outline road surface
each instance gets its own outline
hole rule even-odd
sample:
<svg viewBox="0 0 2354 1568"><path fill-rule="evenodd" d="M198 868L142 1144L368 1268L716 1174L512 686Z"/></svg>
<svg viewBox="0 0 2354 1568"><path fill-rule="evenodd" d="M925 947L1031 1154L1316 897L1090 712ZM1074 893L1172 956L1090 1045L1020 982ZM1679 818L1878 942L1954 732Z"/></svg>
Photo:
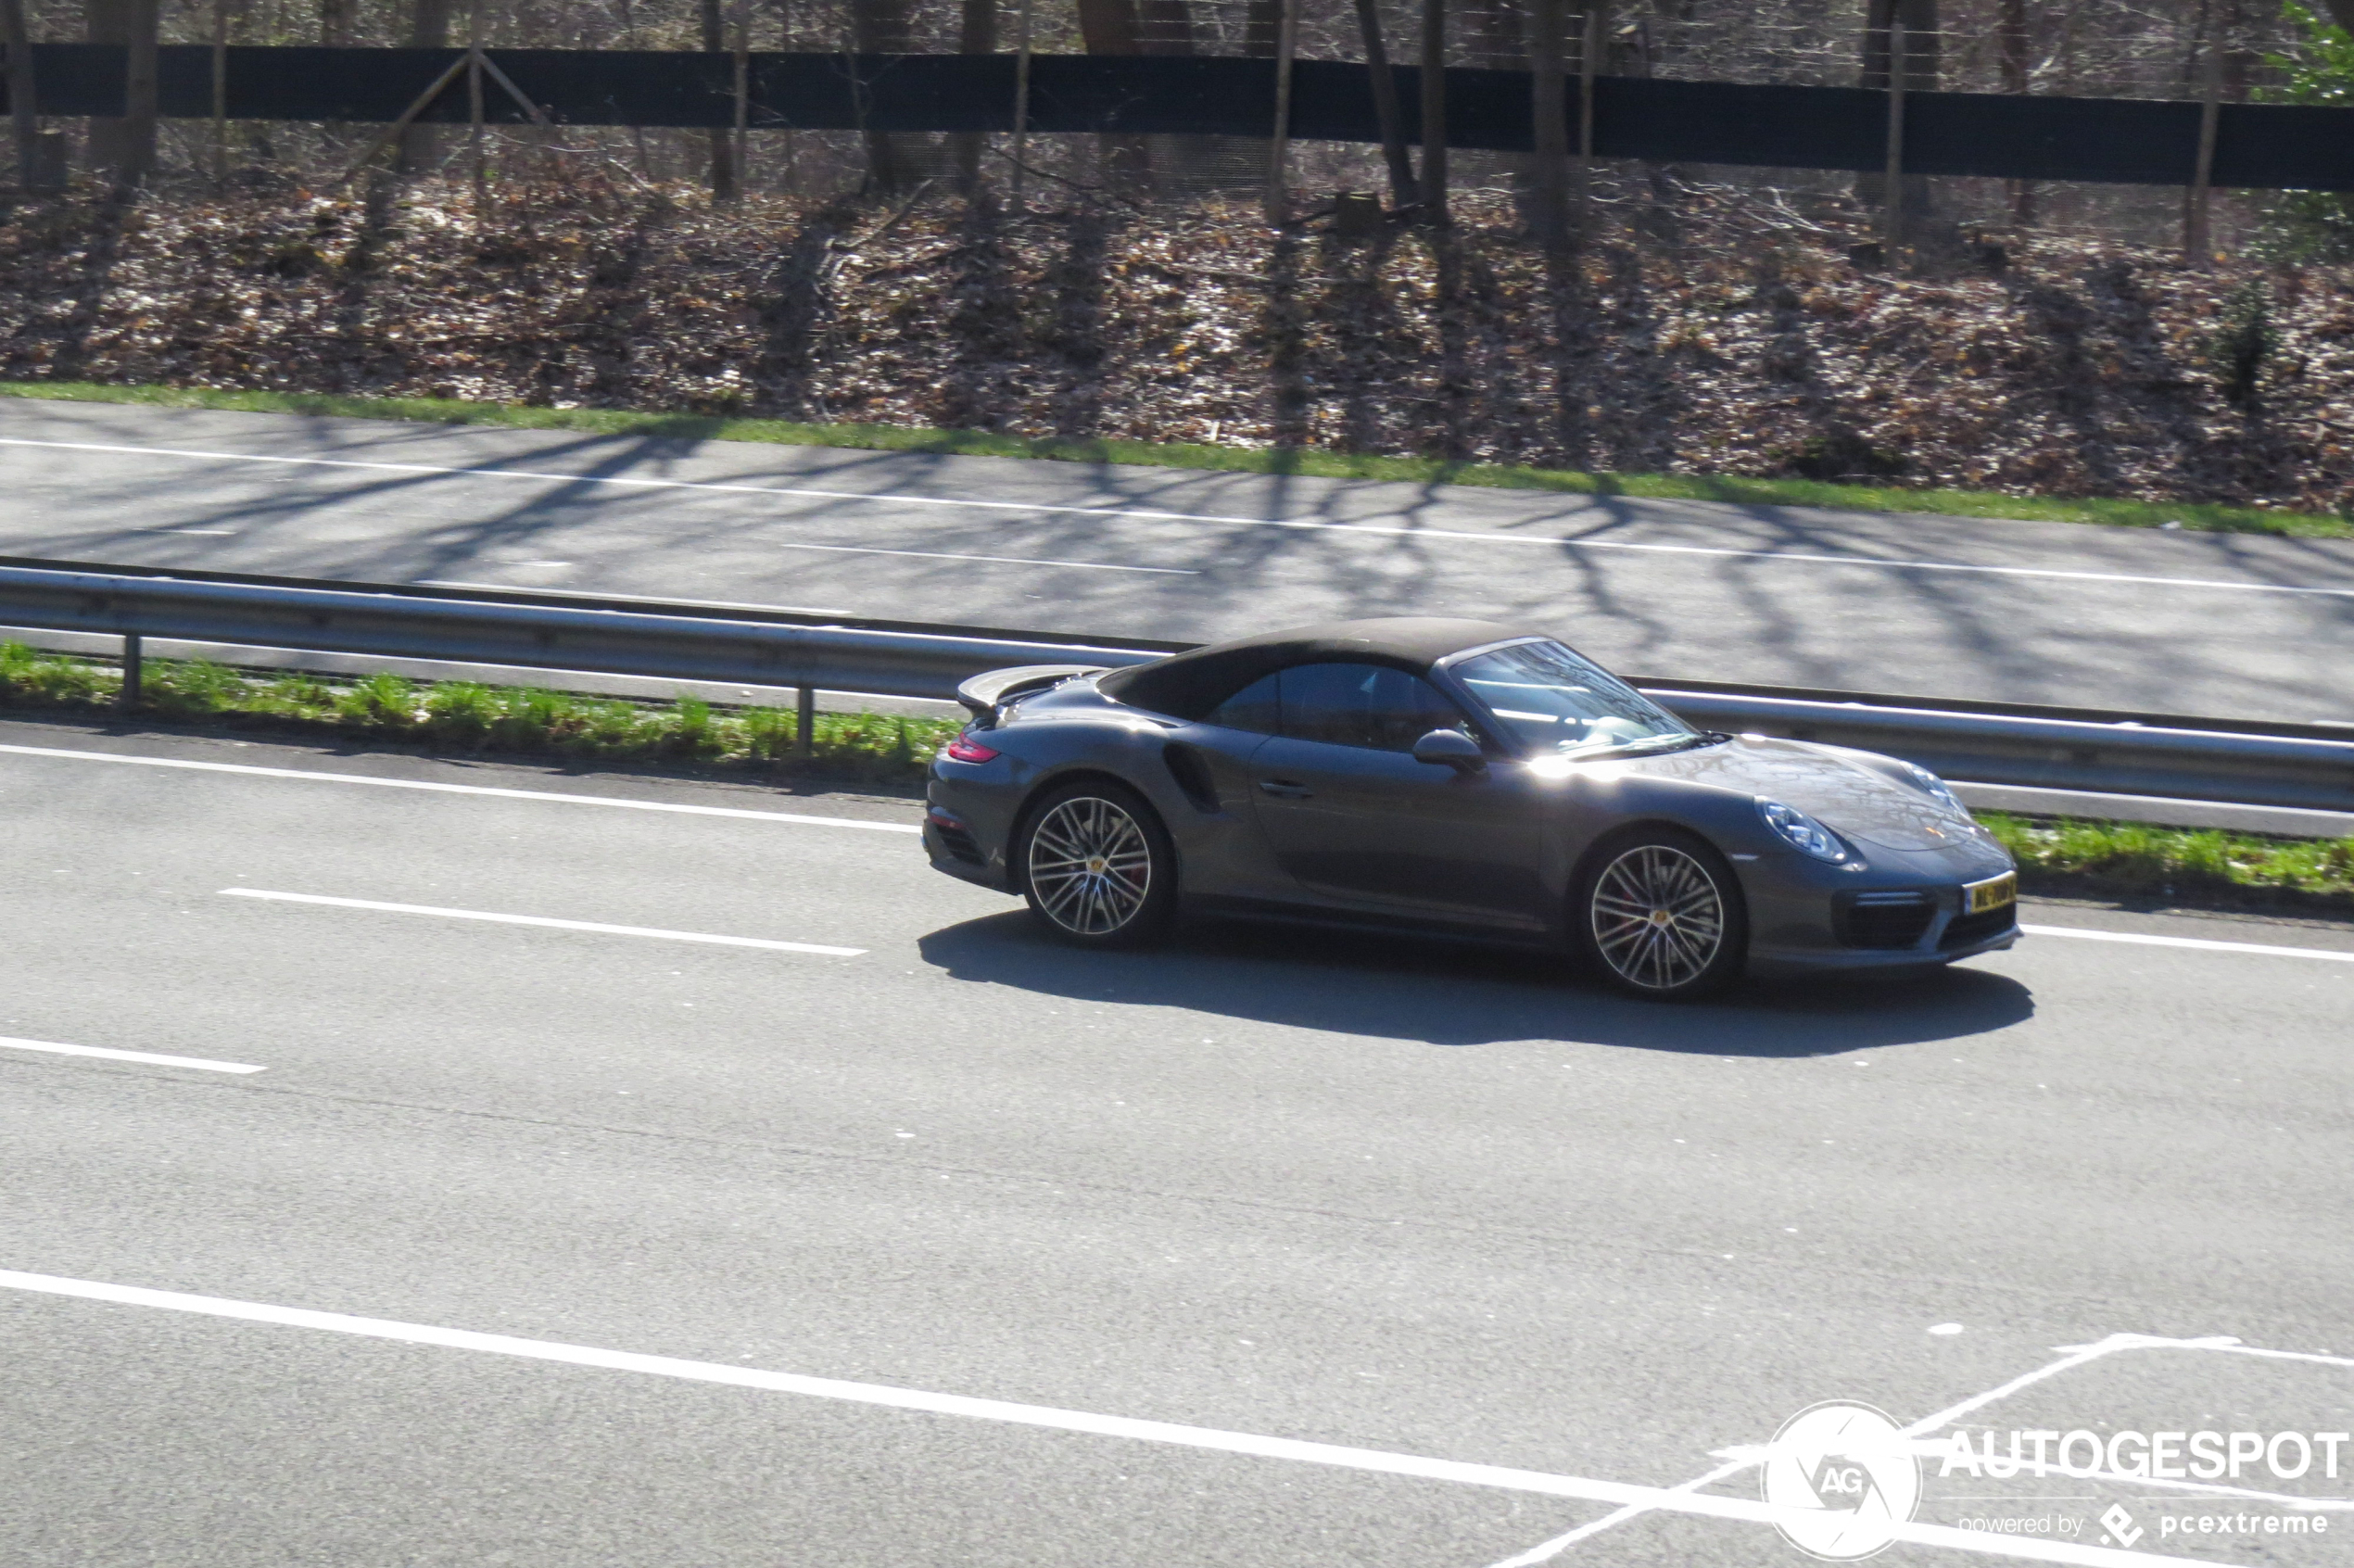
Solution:
<svg viewBox="0 0 2354 1568"><path fill-rule="evenodd" d="M1205 639L1342 615L1423 613L1477 614L1554 630L1626 673L1656 679L1762 683L2203 715L2354 723L2354 542L1826 512L996 460L11 400L0 410L0 553L331 578L479 585L758 604L1086 634Z"/></svg>
<svg viewBox="0 0 2354 1568"><path fill-rule="evenodd" d="M698 1564L1490 1567L1585 1529L1553 1562L1673 1568L1806 1562L1753 1518L1757 1479L1723 1457L1821 1399L1862 1400L1925 1430L2344 1432L2354 1399L2348 1195L2354 940L2343 928L2036 906L2020 949L1911 982L1754 988L1692 1008L1626 1002L1540 962L1336 936L1204 929L1157 953L1082 955L1044 942L1006 901L923 866L908 802L14 722L0 725L0 928L8 932L0 1072L0 1537L11 1564ZM2116 1500L2140 1547L2219 1562L2354 1563L2354 1515L2129 1483L1943 1478L1931 1462L1919 1528L1996 1514L2071 1519L2077 1534L1898 1542L1882 1562L2122 1562L2093 1514ZM2160 1538L2161 1513L2196 1507L2334 1521L2325 1538ZM2352 1450L2336 1476L2242 1483L2310 1500L2354 1496Z"/></svg>

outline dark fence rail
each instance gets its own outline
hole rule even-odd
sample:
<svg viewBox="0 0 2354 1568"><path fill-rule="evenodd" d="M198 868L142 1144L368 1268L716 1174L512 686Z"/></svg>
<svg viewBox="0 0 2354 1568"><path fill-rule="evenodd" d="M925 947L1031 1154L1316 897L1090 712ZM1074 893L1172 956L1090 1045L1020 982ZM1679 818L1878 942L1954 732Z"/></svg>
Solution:
<svg viewBox="0 0 2354 1568"><path fill-rule="evenodd" d="M2160 184L2189 183L2196 161L2200 107L2195 102L1912 92L1905 100L1905 166L1912 173ZM1860 172L1884 167L1887 96L1869 90L1608 77L1596 82L1595 151L1603 157ZM750 59L749 120L757 128L963 132L1011 131L1016 67L1012 56L753 54ZM1273 62L1227 57L1120 57L1057 55L1033 59L1028 127L1033 132L1269 135L1274 112ZM560 123L712 128L734 124L731 56L691 52L497 50L496 63ZM238 120L391 122L461 50L236 47L226 50L226 115ZM2231 103L2221 107L2212 183L2225 187L2354 190L2354 109ZM1449 69L1448 136L1454 146L1524 151L1533 146L1526 73ZM1296 138L1374 143L1379 137L1366 69L1348 62L1300 61L1295 79L1290 133ZM40 112L68 117L122 113L123 47L55 43L33 47ZM159 50L161 113L205 119L213 113L210 48L175 44ZM1397 70L1409 137L1419 137L1417 71ZM448 91L424 118L447 123L466 118L464 93ZM504 94L489 95L485 113L501 124L525 119ZM1578 87L1567 83L1569 121L1576 122Z"/></svg>

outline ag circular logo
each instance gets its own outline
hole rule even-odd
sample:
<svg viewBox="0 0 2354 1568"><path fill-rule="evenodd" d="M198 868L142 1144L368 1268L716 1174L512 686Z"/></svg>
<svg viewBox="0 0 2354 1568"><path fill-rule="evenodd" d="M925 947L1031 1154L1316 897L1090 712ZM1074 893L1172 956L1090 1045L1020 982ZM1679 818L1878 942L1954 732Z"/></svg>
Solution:
<svg viewBox="0 0 2354 1568"><path fill-rule="evenodd" d="M1762 1498L1778 1510L1777 1527L1789 1543L1818 1560L1843 1562L1869 1557L1892 1543L1897 1527L1912 1520L1923 1490L1920 1466L1909 1440L1885 1413L1867 1405L1829 1400L1807 1409L1788 1421L1776 1435L1762 1470Z"/></svg>

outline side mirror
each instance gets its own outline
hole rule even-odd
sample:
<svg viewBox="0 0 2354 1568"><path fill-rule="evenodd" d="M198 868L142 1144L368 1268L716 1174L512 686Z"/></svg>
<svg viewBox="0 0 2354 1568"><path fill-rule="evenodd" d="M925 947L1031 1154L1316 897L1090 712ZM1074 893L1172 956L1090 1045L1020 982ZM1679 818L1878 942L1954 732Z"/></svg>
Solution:
<svg viewBox="0 0 2354 1568"><path fill-rule="evenodd" d="M1420 763L1448 765L1466 774L1484 771L1488 764L1478 743L1459 730L1443 728L1428 732L1415 741L1411 753Z"/></svg>

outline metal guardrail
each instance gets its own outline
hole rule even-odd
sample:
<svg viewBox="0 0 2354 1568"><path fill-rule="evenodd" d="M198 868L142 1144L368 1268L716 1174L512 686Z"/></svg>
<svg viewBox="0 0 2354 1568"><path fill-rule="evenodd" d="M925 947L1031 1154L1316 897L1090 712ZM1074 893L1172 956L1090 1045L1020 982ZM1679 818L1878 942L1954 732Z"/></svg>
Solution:
<svg viewBox="0 0 2354 1568"><path fill-rule="evenodd" d="M381 585L322 585L293 580L0 562L0 625L108 635L125 639L126 684L135 695L141 640L152 639L800 689L805 726L816 689L945 700L961 681L985 670L1031 663L1139 664L1186 645L1141 639L1096 641L1072 637L712 607L657 608L631 601ZM1653 697L1697 725L1849 745L1904 757L1958 779L1986 783L2319 809L2354 810L2354 728L2341 737L2320 726L2199 727L2196 720L1975 703L1945 708L1926 701L1638 681Z"/></svg>

